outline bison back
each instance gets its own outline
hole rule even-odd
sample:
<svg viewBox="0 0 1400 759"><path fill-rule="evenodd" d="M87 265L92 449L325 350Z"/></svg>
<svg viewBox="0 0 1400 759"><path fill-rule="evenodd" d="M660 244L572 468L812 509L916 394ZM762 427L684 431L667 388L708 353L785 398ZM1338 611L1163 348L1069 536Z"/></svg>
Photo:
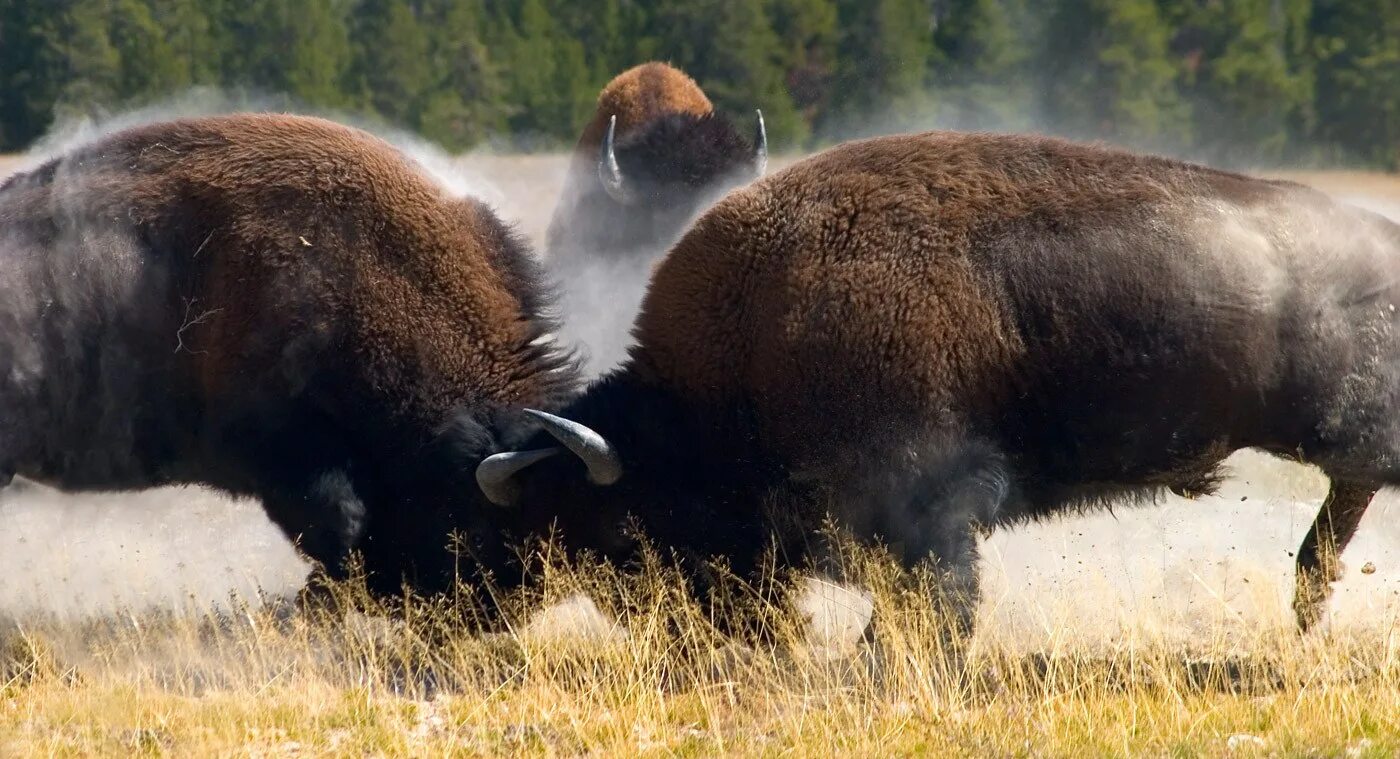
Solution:
<svg viewBox="0 0 1400 759"><path fill-rule="evenodd" d="M831 468L860 448L885 455L938 435L979 436L1004 448L1047 493L1070 483L1097 480L1151 484L1207 475L1226 447L1258 444L1287 434L1263 412L1293 382L1312 382L1281 344L1302 314L1328 297L1296 286L1307 274L1348 272L1354 285L1377 270L1315 230L1337 206L1301 188L1175 162L1047 139L931 133L849 143L801 163L731 196L701 218L658 269L639 320L632 371L700 406L752 404L764 444L796 468Z"/></svg>

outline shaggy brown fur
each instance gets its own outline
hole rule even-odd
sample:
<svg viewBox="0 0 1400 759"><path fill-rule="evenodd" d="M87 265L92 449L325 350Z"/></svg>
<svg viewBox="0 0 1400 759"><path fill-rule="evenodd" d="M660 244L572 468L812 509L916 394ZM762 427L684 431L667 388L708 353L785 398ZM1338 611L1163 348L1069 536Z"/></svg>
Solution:
<svg viewBox="0 0 1400 759"><path fill-rule="evenodd" d="M0 328L0 466L67 488L133 488L172 482L199 482L263 498L270 516L315 559L337 570L347 551L363 538L370 567L390 590L416 562L434 566L454 519L472 519L475 502L449 490L470 491L470 481L444 475L432 453L440 426L454 409L469 409L481 428L476 456L490 452L489 414L508 405L557 402L572 384L569 361L536 342L551 326L539 313L545 302L526 250L483 203L451 197L397 150L365 132L317 119L277 115L241 115L158 123L115 134L0 186L0 243L10 276Z"/></svg>
<svg viewBox="0 0 1400 759"><path fill-rule="evenodd" d="M740 569L751 567L774 529L795 521L799 531L782 542L799 553L826 512L862 538L885 540L911 563L933 556L952 572L953 589L975 596L975 526L1038 516L1124 496L1210 491L1219 461L1236 448L1255 447L1316 462L1334 479L1334 492L1300 554L1299 623L1315 621L1334 554L1344 546L1376 485L1400 481L1400 349L1394 331L1400 289L1400 227L1296 185L1259 180L1179 162L1035 137L932 133L848 143L727 197L701 218L658 267L636 326L637 347L624 367L592 388L567 414L603 433L623 459L626 475L608 489L581 484L577 463L549 460L522 474L527 520L558 520L576 543L626 557L625 512L637 517L654 539L693 555L725 554Z"/></svg>
<svg viewBox="0 0 1400 759"><path fill-rule="evenodd" d="M709 99L691 77L666 63L648 61L615 76L600 92L594 117L584 128L575 152L575 159L579 164L586 163L588 172L595 170L600 147L612 116L617 116L616 137L622 138L657 118L668 114L681 113L702 116L710 115L714 109Z"/></svg>

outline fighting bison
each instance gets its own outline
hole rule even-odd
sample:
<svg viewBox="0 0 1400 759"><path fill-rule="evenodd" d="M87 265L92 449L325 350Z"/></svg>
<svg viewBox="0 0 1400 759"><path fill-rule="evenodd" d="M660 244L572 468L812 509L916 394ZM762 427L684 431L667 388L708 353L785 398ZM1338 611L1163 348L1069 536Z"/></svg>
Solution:
<svg viewBox="0 0 1400 759"><path fill-rule="evenodd" d="M761 112L753 144L743 138L728 119L715 113L709 100L695 82L679 70L660 62L639 65L615 77L600 93L594 117L584 129L574 154L561 196L548 229L547 246L551 259L563 264L586 263L591 259L648 258L666 251L705 204L732 187L762 174L767 163L767 143Z"/></svg>
<svg viewBox="0 0 1400 759"><path fill-rule="evenodd" d="M269 518L333 575L342 573L347 552L359 546L376 589L395 592L404 576L426 590L441 588L453 576L448 531L457 529L477 552L504 551L466 466L509 441L504 409L516 404L558 404L575 384L572 361L551 347L537 272L522 242L479 201L450 197L408 158L370 134L317 119L274 115L240 115L159 123L117 133L0 184L0 469L69 489L136 489L171 483L199 483L261 499Z"/></svg>
<svg viewBox="0 0 1400 759"><path fill-rule="evenodd" d="M700 218L658 267L636 326L637 344L624 365L591 388L560 417L541 414L551 434L532 441L531 451L487 458L477 477L493 501L515 504L527 521L558 520L566 539L620 560L636 549L624 517L632 515L652 539L684 556L722 555L743 572L773 539L791 556L820 559L822 542L808 539L827 513L861 539L882 539L908 563L935 558L964 599L976 598L974 529L1169 490L1188 494L1212 491L1223 457L1246 446L1315 464L1331 478L1331 491L1298 555L1297 617L1304 628L1319 619L1343 550L1376 489L1400 481L1399 226L1295 184L1256 179L1185 163L1033 137L930 133L847 143L732 194Z"/></svg>

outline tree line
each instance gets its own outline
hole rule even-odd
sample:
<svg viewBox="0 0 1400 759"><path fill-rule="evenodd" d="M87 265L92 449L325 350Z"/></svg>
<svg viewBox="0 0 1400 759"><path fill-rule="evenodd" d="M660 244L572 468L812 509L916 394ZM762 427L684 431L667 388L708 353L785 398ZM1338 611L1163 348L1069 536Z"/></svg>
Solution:
<svg viewBox="0 0 1400 759"><path fill-rule="evenodd" d="M668 60L695 76L719 108L741 118L761 106L777 147L804 148L863 133L934 127L1041 130L1174 152L1222 163L1332 162L1395 168L1400 164L1400 0L588 0L0 0L0 150L21 150L59 119L110 113L204 85L267 105L355 114L401 126L457 151L490 142L509 148L553 148L570 144L591 112L598 89L616 73L646 59Z"/></svg>

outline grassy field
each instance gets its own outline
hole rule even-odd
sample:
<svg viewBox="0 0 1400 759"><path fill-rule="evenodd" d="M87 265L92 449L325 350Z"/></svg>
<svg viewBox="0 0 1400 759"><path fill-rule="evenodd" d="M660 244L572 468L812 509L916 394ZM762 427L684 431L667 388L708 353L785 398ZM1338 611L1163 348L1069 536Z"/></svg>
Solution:
<svg viewBox="0 0 1400 759"><path fill-rule="evenodd" d="M35 624L8 643L0 689L0 755L166 754L176 756L697 755L1004 756L1093 755L1393 756L1400 751L1400 628L1344 636L1302 638L1285 629L1204 636L1189 646L1133 635L1091 650L1067 642L1030 653L992 632L977 636L963 657L945 655L937 616L907 579L872 559L867 580L882 633L877 648L813 644L800 619L770 588L745 594L749 618L765 620L763 635L725 637L663 570L632 578L563 569L547 579L545 597L564 600L581 591L630 611L611 624L584 602L554 606L553 624L539 617L505 634L483 635L460 623L460 608L417 608L406 622L304 615L282 619L268 610L242 609L211 616L123 616L76 626Z"/></svg>
<svg viewBox="0 0 1400 759"><path fill-rule="evenodd" d="M726 636L662 569L627 578L594 569L556 568L527 596L505 599L507 628L488 634L469 624L472 604L414 605L404 621L373 615L291 614L249 601L259 588L274 596L294 587L305 570L253 505L198 491L168 490L130 496L63 496L46 491L0 494L0 620L0 700L0 755L338 756L1009 755L1395 756L1400 753L1400 512L1392 496L1373 506L1349 554L1330 633L1301 637L1289 627L1290 557L1323 493L1312 471L1246 455L1219 496L998 532L984 543L986 586L977 633L960 656L947 657L940 626L917 584L875 557L862 557L869 597L836 591L815 598L806 584L740 589L748 620L763 622L763 635ZM540 242L565 166L559 156L470 156L458 162L470 186ZM1323 171L1289 176L1381 211L1400 210L1400 177ZM867 603L878 623L879 645L870 649L852 633L867 617Z"/></svg>

